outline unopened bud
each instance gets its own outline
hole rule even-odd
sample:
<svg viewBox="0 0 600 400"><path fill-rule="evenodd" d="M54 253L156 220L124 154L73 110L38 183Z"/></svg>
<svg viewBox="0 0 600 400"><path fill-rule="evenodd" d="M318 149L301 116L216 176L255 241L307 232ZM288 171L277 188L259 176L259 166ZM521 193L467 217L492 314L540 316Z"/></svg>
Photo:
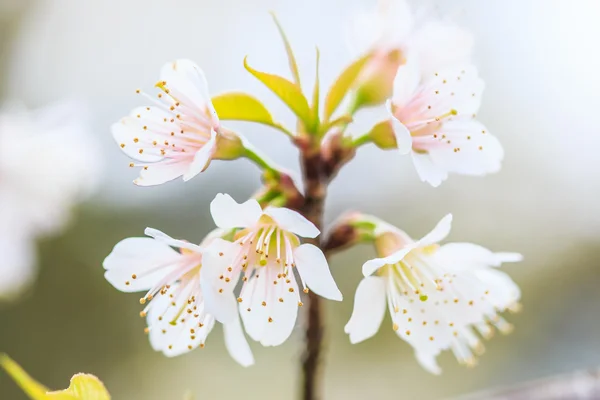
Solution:
<svg viewBox="0 0 600 400"><path fill-rule="evenodd" d="M365 67L358 80L356 85L355 102L357 108L382 104L392 96L393 88L393 83L399 66L405 61L400 50L395 49L387 51L375 51L371 59Z"/></svg>

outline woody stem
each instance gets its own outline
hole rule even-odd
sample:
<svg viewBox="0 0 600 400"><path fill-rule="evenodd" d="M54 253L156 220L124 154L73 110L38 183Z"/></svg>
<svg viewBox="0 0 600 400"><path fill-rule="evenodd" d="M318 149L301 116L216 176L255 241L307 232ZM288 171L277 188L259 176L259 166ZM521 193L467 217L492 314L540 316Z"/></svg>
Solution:
<svg viewBox="0 0 600 400"><path fill-rule="evenodd" d="M305 333L305 347L302 359L302 400L320 400L320 392L322 369L321 356L323 345L324 328L323 323L323 310L321 298L311 291L309 294L307 322ZM305 190L305 199L302 209L302 214L314 224L320 231L322 228L324 203L327 190L327 180L325 176L324 168L318 144L314 144L311 139L311 143L301 147L301 160ZM306 241L322 249L321 236Z"/></svg>

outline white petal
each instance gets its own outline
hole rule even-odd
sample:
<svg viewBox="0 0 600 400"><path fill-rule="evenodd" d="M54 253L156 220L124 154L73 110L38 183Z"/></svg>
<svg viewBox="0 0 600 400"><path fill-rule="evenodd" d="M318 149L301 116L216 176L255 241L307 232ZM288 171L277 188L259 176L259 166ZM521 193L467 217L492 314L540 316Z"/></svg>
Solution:
<svg viewBox="0 0 600 400"><path fill-rule="evenodd" d="M320 233L319 229L314 224L297 212L287 208L277 207L268 207L264 210L264 214L268 215L276 221L279 226L283 229L303 237L310 238L317 237Z"/></svg>
<svg viewBox="0 0 600 400"><path fill-rule="evenodd" d="M215 130L211 130L211 139L203 145L196 153L192 162L189 166L188 170L183 176L183 180L187 181L191 179L197 175L205 170L209 165L216 150L217 140Z"/></svg>
<svg viewBox="0 0 600 400"><path fill-rule="evenodd" d="M232 321L237 318L237 302L232 292L224 290L220 291L224 287L218 285L214 280L205 279L201 272L200 286L204 297L204 301L207 312L215 317L220 322L224 324ZM231 285L232 289L234 285Z"/></svg>
<svg viewBox="0 0 600 400"><path fill-rule="evenodd" d="M167 357L174 357L189 352L205 342L215 323L214 317L204 312L203 299L197 279L193 280L186 280L172 284L167 294L157 296L150 302L147 320L148 326L150 330L149 335L150 342L154 350L163 352ZM191 307L196 307L199 314L200 319L184 311ZM193 295L196 300L195 302L187 303ZM176 296L171 299L170 294L174 294ZM171 302L177 302L174 307Z"/></svg>
<svg viewBox="0 0 600 400"><path fill-rule="evenodd" d="M405 106L413 97L421 80L421 75L418 64L415 59L409 55L407 58L407 62L399 67L396 74L393 84L393 92L392 101L394 106L399 107Z"/></svg>
<svg viewBox="0 0 600 400"><path fill-rule="evenodd" d="M0 252L1 256L0 265L0 299L10 299L16 296L32 282L36 275L35 254L35 243L33 239L25 236L16 235L12 232L7 232L3 234L0 232Z"/></svg>
<svg viewBox="0 0 600 400"><path fill-rule="evenodd" d="M267 299L267 307L261 307L267 309L267 323L262 337L260 343L264 346L276 346L280 345L288 339L294 328L297 317L298 310L299 292L295 277L290 276L290 284L285 288L282 281L279 292L272 284L269 290L273 291L272 295ZM289 288L294 288L293 292L288 291Z"/></svg>
<svg viewBox="0 0 600 400"><path fill-rule="evenodd" d="M398 262L403 259L406 255L416 247L417 243L413 243L408 245L394 253L389 256L381 258L376 258L368 261L363 264L362 269L363 275L366 277L372 274L377 270L383 266L388 264L392 265Z"/></svg>
<svg viewBox="0 0 600 400"><path fill-rule="evenodd" d="M223 325L225 345L231 357L242 366L247 367L254 364L254 360L252 352L247 341L240 322L239 316L236 316L232 322Z"/></svg>
<svg viewBox="0 0 600 400"><path fill-rule="evenodd" d="M440 167L435 165L428 154L424 154L413 151L412 154L413 163L422 182L427 182L434 187L439 186L443 181L447 179L448 175L447 171Z"/></svg>
<svg viewBox="0 0 600 400"><path fill-rule="evenodd" d="M141 186L151 186L163 184L184 175L188 171L189 163L183 162L172 163L168 164L158 163L148 166L140 171L140 176L134 180L134 184Z"/></svg>
<svg viewBox="0 0 600 400"><path fill-rule="evenodd" d="M223 229L242 228L253 226L258 221L262 214L262 210L258 202L254 199L250 199L245 202L240 204L235 201L230 195L219 193L212 201L210 205L211 214L215 223L218 227Z"/></svg>
<svg viewBox="0 0 600 400"><path fill-rule="evenodd" d="M336 284L332 276L326 259L322 251L317 247L311 244L303 244L294 250L294 258L298 272L306 284L312 291L321 296L332 300L341 301L343 297Z"/></svg>
<svg viewBox="0 0 600 400"><path fill-rule="evenodd" d="M470 61L474 38L470 32L452 23L445 21L436 20L422 24L419 28L415 30L408 43L409 47L415 52L419 59L419 65L424 75L431 75L443 68L454 65L466 63Z"/></svg>
<svg viewBox="0 0 600 400"><path fill-rule="evenodd" d="M118 243L104 261L103 265L106 270L105 277L116 289L126 292L132 292L148 290L175 268L182 259L182 255L165 243L149 238L127 238ZM132 278L135 274L136 279Z"/></svg>
<svg viewBox="0 0 600 400"><path fill-rule="evenodd" d="M437 362L436 358L438 354L432 354L424 352L415 351L415 356L419 364L426 370L431 373L436 375L440 375L442 371Z"/></svg>
<svg viewBox="0 0 600 400"><path fill-rule="evenodd" d="M240 246L232 242L227 241L219 237L215 237L210 242L203 250L202 271L202 277L211 280L218 280L220 275L229 275L227 269L228 267L232 265L240 250ZM239 277L230 277L233 281L228 291L232 292L234 287L237 283Z"/></svg>
<svg viewBox="0 0 600 400"><path fill-rule="evenodd" d="M243 300L239 305L239 311L247 333L254 341L261 341L264 335L268 323L269 311L266 306L262 306L262 302L267 289L267 276L264 272L256 279L256 275L248 280L245 286L245 290L242 296Z"/></svg>
<svg viewBox="0 0 600 400"><path fill-rule="evenodd" d="M440 247L438 251L435 255L444 266L454 271L459 272L482 268L493 267L498 267L504 262L517 262L522 260L522 255L515 253L495 253L481 246L470 243L449 243Z"/></svg>
<svg viewBox="0 0 600 400"><path fill-rule="evenodd" d="M390 119L392 124L393 133L394 133L397 145L397 148L401 154L407 154L411 150L412 146L412 137L409 129L399 120L394 116L392 109L392 105L389 99L386 103L387 108L390 115Z"/></svg>
<svg viewBox="0 0 600 400"><path fill-rule="evenodd" d="M448 137L452 144L435 146L429 150L430 159L436 166L446 171L467 175L480 176L499 171L505 153L502 146L496 137L489 133L484 125L471 118L461 118L443 123L439 131ZM461 151L454 151L457 147Z"/></svg>
<svg viewBox="0 0 600 400"><path fill-rule="evenodd" d="M189 103L202 112L207 111L210 115L214 125L219 122L211 102L205 75L198 65L191 61L186 59L180 59L173 62L168 63L161 69L161 80L166 81L167 86L172 93L171 94L182 102Z"/></svg>
<svg viewBox="0 0 600 400"><path fill-rule="evenodd" d="M173 247L186 249L191 250L197 253L202 253L202 248L195 244L181 240L175 239L164 233L156 229L147 227L144 232L148 236L152 237L158 241L166 244Z"/></svg>
<svg viewBox="0 0 600 400"><path fill-rule="evenodd" d="M156 162L162 160L162 156L147 151L140 154L139 151L141 146L135 144L134 140L146 134L139 122L135 117L124 117L122 120L116 123L111 126L111 131L115 140L120 146L123 152L131 158L144 162Z"/></svg>
<svg viewBox="0 0 600 400"><path fill-rule="evenodd" d="M483 282L483 286L489 288L489 299L498 310L503 310L511 306L520 299L521 295L520 287L511 279L509 275L501 271L494 269L487 269L485 270L478 270L474 273L478 279Z"/></svg>
<svg viewBox="0 0 600 400"><path fill-rule="evenodd" d="M381 277L370 276L364 278L359 284L355 295L353 312L351 317L343 330L349 335L350 342L354 344L365 340L371 337L377 333L384 317L386 297L385 279Z"/></svg>
<svg viewBox="0 0 600 400"><path fill-rule="evenodd" d="M443 217L433 229L432 231L427 234L418 242L420 246L426 246L437 243L443 240L447 237L450 232L452 224L452 214L448 214Z"/></svg>

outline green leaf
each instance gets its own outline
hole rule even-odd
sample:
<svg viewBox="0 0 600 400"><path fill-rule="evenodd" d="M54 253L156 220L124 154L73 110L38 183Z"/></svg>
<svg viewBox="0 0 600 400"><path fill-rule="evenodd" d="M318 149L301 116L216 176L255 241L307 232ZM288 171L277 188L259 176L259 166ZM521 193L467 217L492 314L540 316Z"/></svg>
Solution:
<svg viewBox="0 0 600 400"><path fill-rule="evenodd" d="M300 89L298 85L278 75L262 72L254 69L247 64L247 56L244 59L244 68L265 85L283 101L298 117L306 126L310 126L311 119L310 116L311 114L308 102Z"/></svg>
<svg viewBox="0 0 600 400"><path fill-rule="evenodd" d="M284 44L288 58L289 66L293 76L294 81L301 89L300 77L298 68L297 63L290 44L281 25L278 20L274 12L271 12L271 15L277 27Z"/></svg>
<svg viewBox="0 0 600 400"><path fill-rule="evenodd" d="M19 387L33 400L46 400L48 389L36 381L30 376L15 362L6 354L2 354L0 357L0 364L4 370L8 373Z"/></svg>
<svg viewBox="0 0 600 400"><path fill-rule="evenodd" d="M324 117L327 121L335 111L362 71L368 60L369 60L372 55L368 54L357 60L345 69L339 76L328 92L325 102L325 113Z"/></svg>
<svg viewBox="0 0 600 400"><path fill-rule="evenodd" d="M80 374L73 375L71 379L69 388L64 390L48 393L48 400L70 399L71 398L81 400L110 400L110 396L103 383L96 377L90 374Z"/></svg>
<svg viewBox="0 0 600 400"><path fill-rule="evenodd" d="M318 48L316 48L316 74L315 83L313 91L313 95L311 111L311 115L312 125L310 131L312 132L316 132L318 127L320 123L319 118L319 98L320 94L319 92L320 88L319 77L319 71L320 53Z"/></svg>
<svg viewBox="0 0 600 400"><path fill-rule="evenodd" d="M37 382L30 376L15 362L6 355L0 355L0 364L28 396L33 400L110 400L110 396L104 385L97 377L87 374L76 374L71 379L69 388L59 391L51 392L44 386Z"/></svg>
<svg viewBox="0 0 600 400"><path fill-rule="evenodd" d="M230 92L213 96L212 102L219 118L223 120L231 120L248 121L260 123L273 126L276 125L270 113L264 105L256 98L248 94L241 92Z"/></svg>

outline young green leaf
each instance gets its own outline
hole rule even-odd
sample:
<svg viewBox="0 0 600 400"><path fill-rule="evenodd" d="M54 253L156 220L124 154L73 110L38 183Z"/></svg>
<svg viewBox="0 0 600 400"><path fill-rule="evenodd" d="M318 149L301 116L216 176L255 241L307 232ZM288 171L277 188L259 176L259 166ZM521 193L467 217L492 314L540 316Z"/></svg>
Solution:
<svg viewBox="0 0 600 400"><path fill-rule="evenodd" d="M357 60L345 69L339 76L328 92L325 102L324 119L328 120L335 111L353 85L371 56L370 53Z"/></svg>
<svg viewBox="0 0 600 400"><path fill-rule="evenodd" d="M0 356L0 365L14 380L21 389L33 400L110 400L110 396L104 385L97 377L87 374L76 374L71 379L69 388L64 390L51 392L44 386L37 382L30 376L15 362L5 354Z"/></svg>
<svg viewBox="0 0 600 400"><path fill-rule="evenodd" d="M2 354L0 357L0 365L12 378L19 387L33 400L43 400L47 399L46 393L48 392L48 389L36 381L30 376L14 361L6 354Z"/></svg>
<svg viewBox="0 0 600 400"><path fill-rule="evenodd" d="M213 96L212 102L220 120L231 120L248 121L260 123L273 126L275 123L270 113L264 105L256 98L248 94L241 92L230 92Z"/></svg>
<svg viewBox="0 0 600 400"><path fill-rule="evenodd" d="M98 378L93 375L80 373L73 376L71 379L69 388L59 391L47 393L48 400L60 400L70 398L81 400L110 400L110 396L103 383Z"/></svg>
<svg viewBox="0 0 600 400"><path fill-rule="evenodd" d="M271 15L277 27L284 44L288 58L289 66L293 76L294 81L301 89L300 77L298 68L297 63L290 44L281 25L278 20L274 12L271 12Z"/></svg>
<svg viewBox="0 0 600 400"><path fill-rule="evenodd" d="M304 96L298 85L278 75L262 72L254 69L247 64L247 56L244 60L244 65L245 69L258 79L281 99L298 117L306 126L310 126L311 118L311 114L307 99Z"/></svg>
<svg viewBox="0 0 600 400"><path fill-rule="evenodd" d="M311 115L312 125L310 131L315 132L320 124L319 117L319 97L320 95L319 71L320 53L318 48L316 48L316 74L314 87L313 91L313 95L311 111Z"/></svg>

